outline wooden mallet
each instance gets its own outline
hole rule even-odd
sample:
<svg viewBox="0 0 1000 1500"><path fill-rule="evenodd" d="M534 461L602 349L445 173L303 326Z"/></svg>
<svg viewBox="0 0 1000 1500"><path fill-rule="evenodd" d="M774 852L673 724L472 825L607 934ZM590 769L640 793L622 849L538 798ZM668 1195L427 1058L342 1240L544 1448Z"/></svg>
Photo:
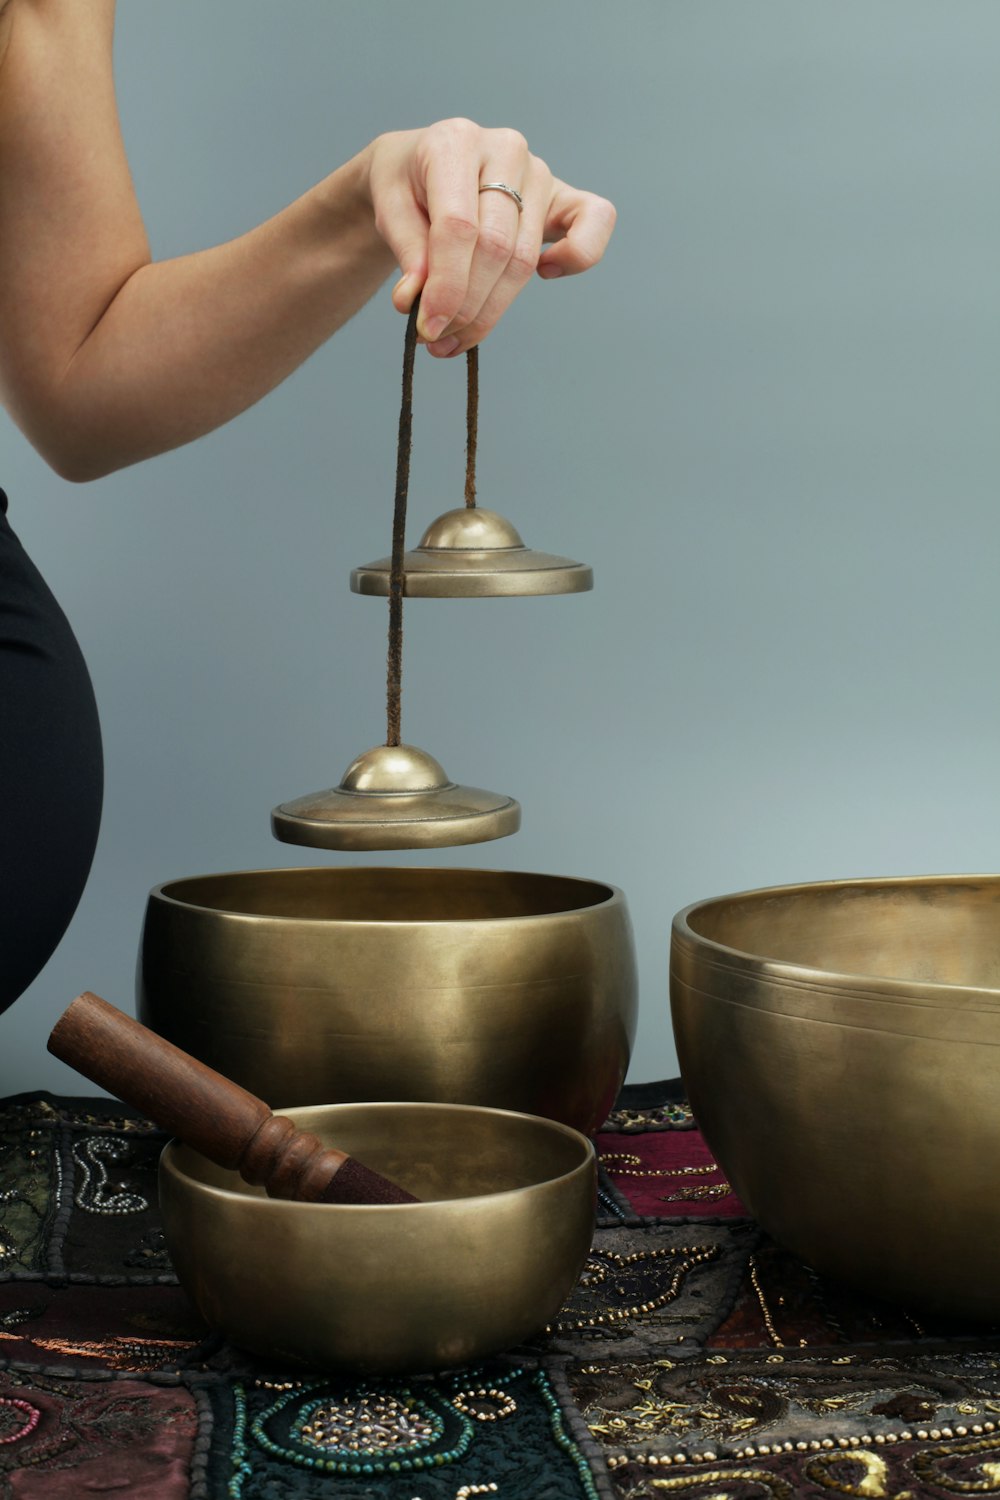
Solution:
<svg viewBox="0 0 1000 1500"><path fill-rule="evenodd" d="M249 1183L262 1186L272 1198L346 1204L393 1204L418 1202L412 1195L344 1152L324 1145L315 1135L300 1131L287 1116L274 1115L267 1104L92 993L84 992L72 1002L55 1026L46 1045L51 1053L219 1165L237 1171Z"/></svg>

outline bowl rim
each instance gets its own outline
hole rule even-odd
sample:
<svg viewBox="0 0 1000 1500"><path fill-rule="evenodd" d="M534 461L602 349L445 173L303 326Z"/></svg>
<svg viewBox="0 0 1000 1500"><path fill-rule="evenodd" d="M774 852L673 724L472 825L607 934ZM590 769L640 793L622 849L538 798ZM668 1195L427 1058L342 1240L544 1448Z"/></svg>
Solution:
<svg viewBox="0 0 1000 1500"><path fill-rule="evenodd" d="M856 991L861 980L870 992L866 999L887 1000L923 998L929 1000L971 994L1000 1001L1000 986L972 985L871 974L863 970L831 970L749 952L701 935L690 924L695 913L718 904L791 896L803 892L877 889L895 890L935 886L989 885L1000 889L1000 874L995 872L863 877L790 883L752 888L702 899L683 907L672 919L672 941L677 944L710 952L718 966L730 969L743 969L749 964L760 974L801 984Z"/></svg>
<svg viewBox="0 0 1000 1500"><path fill-rule="evenodd" d="M171 878L152 887L147 898L147 908L156 901L189 913L203 913L233 921L294 923L328 925L335 921L354 928L370 928L378 930L462 926L543 921L577 920L583 913L627 905L623 891L609 882L589 877L553 874L549 872L458 866L392 865L337 866L295 865L291 866L266 866L254 869L210 872ZM544 911L512 916L443 917L430 919L410 918L337 918L303 915L290 917L276 913L241 912L181 899L172 893L169 888L190 882L241 877L293 874L326 874L339 877L349 877L386 870L420 873L513 877L522 876L595 888L606 893L596 901L558 911Z"/></svg>
<svg viewBox="0 0 1000 1500"><path fill-rule="evenodd" d="M273 1211L275 1204L283 1210L308 1211L335 1209L339 1212L366 1213L407 1212L445 1207L454 1210L460 1205L477 1205L506 1198L513 1194L544 1190L568 1181L582 1172L596 1171L597 1153L594 1141L572 1126L537 1115L487 1106L416 1101L387 1101L379 1100L291 1106L274 1112L292 1118L300 1112L355 1110L383 1111L398 1109L467 1114L471 1112L526 1121L541 1126L584 1146L581 1160L564 1172L523 1186L451 1199L434 1199L403 1203L367 1204L330 1204L270 1198L201 1181L184 1171L176 1159L182 1147L205 1160L204 1155L176 1137L171 1138L160 1153L158 1169L214 1199L249 1207L250 1212Z"/></svg>

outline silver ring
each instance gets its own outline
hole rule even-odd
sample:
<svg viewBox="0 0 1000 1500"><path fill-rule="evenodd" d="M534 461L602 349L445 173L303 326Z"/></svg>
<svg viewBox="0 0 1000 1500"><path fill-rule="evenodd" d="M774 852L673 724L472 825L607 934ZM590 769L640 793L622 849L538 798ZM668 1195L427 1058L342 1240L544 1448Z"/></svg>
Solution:
<svg viewBox="0 0 1000 1500"><path fill-rule="evenodd" d="M523 200L519 192L508 184L501 182L482 183L479 189L479 193L490 190L494 190L501 191L515 201L519 214L523 212Z"/></svg>

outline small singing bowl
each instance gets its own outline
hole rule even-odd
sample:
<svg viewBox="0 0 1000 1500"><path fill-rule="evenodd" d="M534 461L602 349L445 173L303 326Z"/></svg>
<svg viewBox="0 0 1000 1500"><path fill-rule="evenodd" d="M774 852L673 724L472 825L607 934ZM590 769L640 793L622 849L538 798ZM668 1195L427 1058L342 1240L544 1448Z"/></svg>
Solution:
<svg viewBox="0 0 1000 1500"><path fill-rule="evenodd" d="M343 868L246 871L176 880L153 889L147 907L138 972L138 1014L146 1025L276 1107L383 1099L476 1104L546 1116L590 1133L602 1124L624 1080L636 1025L637 982L630 920L622 891L596 881L531 873L471 869Z"/></svg>
<svg viewBox="0 0 1000 1500"><path fill-rule="evenodd" d="M714 1155L752 1214L771 1235L819 1271L912 1308L978 1320L1000 1320L1000 1201L995 1184L1000 1152L1000 876L836 881L753 891L697 903L674 918L670 982L673 1021L680 1066L694 1114Z"/></svg>
<svg viewBox="0 0 1000 1500"><path fill-rule="evenodd" d="M518 1344L551 1321L576 1284L591 1244L597 1172L592 1143L574 1129L536 1117L470 1106L382 1103L301 1108L286 1111L297 1125L357 1157L422 1199L417 1203L370 1206L275 1201L175 1140L161 1154L159 1189L165 1236L178 1279L207 1322L238 1346L271 1358L319 1367L383 1374L414 1373L464 1365Z"/></svg>

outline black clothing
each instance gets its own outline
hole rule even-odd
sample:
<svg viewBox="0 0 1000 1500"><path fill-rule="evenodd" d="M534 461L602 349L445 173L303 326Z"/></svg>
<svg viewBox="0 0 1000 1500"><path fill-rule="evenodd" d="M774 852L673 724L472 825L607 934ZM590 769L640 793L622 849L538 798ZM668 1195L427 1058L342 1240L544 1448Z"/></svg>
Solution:
<svg viewBox="0 0 1000 1500"><path fill-rule="evenodd" d="M0 489L0 1011L10 1005L33 980L54 951L75 910L87 879L97 839L103 792L103 760L97 708L85 661L65 615L6 521L7 497Z"/></svg>

